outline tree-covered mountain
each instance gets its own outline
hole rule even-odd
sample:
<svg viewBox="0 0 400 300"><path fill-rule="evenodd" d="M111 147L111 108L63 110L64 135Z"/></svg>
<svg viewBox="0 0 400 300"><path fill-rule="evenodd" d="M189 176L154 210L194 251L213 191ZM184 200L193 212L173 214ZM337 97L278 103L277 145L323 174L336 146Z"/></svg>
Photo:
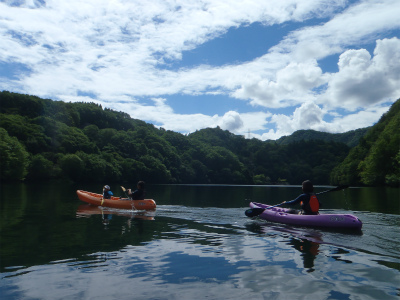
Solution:
<svg viewBox="0 0 400 300"><path fill-rule="evenodd" d="M354 147L354 146L358 145L359 141L371 127L366 128L362 128L355 130L350 131L343 133L333 133L321 132L313 130L299 130L295 132L289 136L284 136L280 138L276 141L279 145L284 145L304 140L315 140L332 141L342 143L344 143L350 147Z"/></svg>
<svg viewBox="0 0 400 300"><path fill-rule="evenodd" d="M387 113L382 116L378 123L373 126L361 139L359 144L351 150L345 160L334 169L331 176L331 180L333 184L345 183L348 184L381 185L400 186L400 99L395 102Z"/></svg>
<svg viewBox="0 0 400 300"><path fill-rule="evenodd" d="M197 131L187 136L160 128L132 118L126 113L105 109L95 103L68 103L3 91L0 95L0 180L24 180L28 181L56 179L68 179L81 182L133 182L143 180L154 183L203 183L226 184L258 184L281 183L299 184L305 179L311 179L316 184L329 184L331 170L341 163L350 151L350 147L344 143L330 140L299 140L288 144L248 139L217 128L209 128Z"/></svg>

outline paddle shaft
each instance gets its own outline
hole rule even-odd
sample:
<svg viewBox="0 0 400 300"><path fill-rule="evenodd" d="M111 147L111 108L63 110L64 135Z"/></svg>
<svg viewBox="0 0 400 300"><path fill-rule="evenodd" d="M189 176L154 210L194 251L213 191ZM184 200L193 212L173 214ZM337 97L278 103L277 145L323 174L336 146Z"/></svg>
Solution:
<svg viewBox="0 0 400 300"><path fill-rule="evenodd" d="M269 206L268 208L265 209L270 209L271 208L280 206L284 204L285 203L281 203L273 206Z"/></svg>
<svg viewBox="0 0 400 300"><path fill-rule="evenodd" d="M127 193L126 194L126 190L122 185L121 188L124 192L128 199L129 199L129 197Z"/></svg>
<svg viewBox="0 0 400 300"><path fill-rule="evenodd" d="M346 188L348 188L348 186L346 185L340 185L342 186L338 186L332 189L317 193L316 195L319 195L330 192L342 190ZM279 206L285 204L285 201L284 203L276 204L278 205L271 206L265 209L268 209Z"/></svg>
<svg viewBox="0 0 400 300"><path fill-rule="evenodd" d="M330 192L337 191L345 189L349 187L348 185L341 185L337 187L329 190L317 193L316 195L318 195Z"/></svg>
<svg viewBox="0 0 400 300"><path fill-rule="evenodd" d="M126 195L129 200L130 198L126 192L126 190L122 185L121 188L125 193L125 195ZM132 201L132 205L131 203L133 209L136 210L137 210L134 205Z"/></svg>

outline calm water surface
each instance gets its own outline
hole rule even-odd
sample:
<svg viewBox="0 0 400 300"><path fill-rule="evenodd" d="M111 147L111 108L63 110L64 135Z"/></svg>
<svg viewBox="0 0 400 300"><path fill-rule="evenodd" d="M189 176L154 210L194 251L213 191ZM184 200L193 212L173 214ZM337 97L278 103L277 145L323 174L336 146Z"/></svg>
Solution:
<svg viewBox="0 0 400 300"><path fill-rule="evenodd" d="M96 208L78 201L75 190L101 191L101 185L76 185L48 183L35 185L19 184L2 184L1 189L0 247L0 299L239 299L400 299L400 198L398 189L356 188L320 195L323 206L322 213L352 213L363 221L363 232L339 232L317 229L288 226L249 219L244 214L250 200L272 204L295 198L301 191L300 187L232 186L177 186L157 185L149 186L147 196L156 200L158 206L155 212L138 212ZM124 196L118 185L111 186L114 194ZM331 187L318 187L316 192L324 191Z"/></svg>

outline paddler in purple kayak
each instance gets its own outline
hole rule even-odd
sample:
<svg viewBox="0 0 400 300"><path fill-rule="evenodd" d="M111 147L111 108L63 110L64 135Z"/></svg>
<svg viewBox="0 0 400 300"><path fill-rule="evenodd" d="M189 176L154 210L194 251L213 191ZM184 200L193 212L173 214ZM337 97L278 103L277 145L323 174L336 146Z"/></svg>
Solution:
<svg viewBox="0 0 400 300"><path fill-rule="evenodd" d="M300 204L302 209L302 211L294 210L294 209L289 211L289 213L295 214L312 215L318 215L319 213L320 203L315 193L314 192L314 188L312 182L309 180L307 180L302 183L302 187L303 193L295 199L290 201L286 201L282 202L282 204L289 205L293 205Z"/></svg>

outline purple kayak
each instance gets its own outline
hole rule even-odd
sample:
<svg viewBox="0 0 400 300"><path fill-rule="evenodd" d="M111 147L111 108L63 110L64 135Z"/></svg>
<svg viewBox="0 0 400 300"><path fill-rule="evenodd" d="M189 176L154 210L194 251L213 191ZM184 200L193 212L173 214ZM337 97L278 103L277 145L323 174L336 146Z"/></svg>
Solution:
<svg viewBox="0 0 400 300"><path fill-rule="evenodd" d="M289 214L290 209L278 207L272 207L268 205L251 201L250 206L252 208L246 211L246 215L250 217L257 216L268 221L294 225L318 227L323 227L335 229L362 229L362 222L356 216L349 214L330 214L308 215Z"/></svg>

